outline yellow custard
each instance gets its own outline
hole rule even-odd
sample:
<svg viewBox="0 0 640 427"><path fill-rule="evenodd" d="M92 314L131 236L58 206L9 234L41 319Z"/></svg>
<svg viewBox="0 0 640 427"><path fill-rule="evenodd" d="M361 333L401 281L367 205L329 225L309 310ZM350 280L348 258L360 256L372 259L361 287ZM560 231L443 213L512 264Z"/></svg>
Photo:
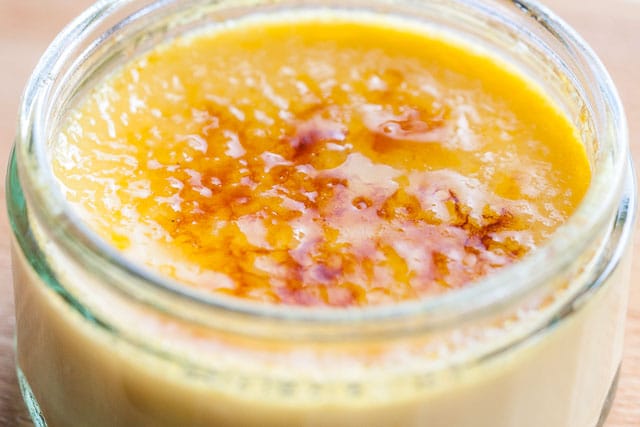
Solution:
<svg viewBox="0 0 640 427"><path fill-rule="evenodd" d="M363 306L420 298L456 289L512 262L541 244L575 209L590 183L590 170L585 151L570 123L532 83L492 58L420 29L349 17L254 19L173 41L126 65L96 89L71 115L58 139L53 158L55 171L69 199L100 234L132 258L195 288L261 301L297 305Z"/></svg>

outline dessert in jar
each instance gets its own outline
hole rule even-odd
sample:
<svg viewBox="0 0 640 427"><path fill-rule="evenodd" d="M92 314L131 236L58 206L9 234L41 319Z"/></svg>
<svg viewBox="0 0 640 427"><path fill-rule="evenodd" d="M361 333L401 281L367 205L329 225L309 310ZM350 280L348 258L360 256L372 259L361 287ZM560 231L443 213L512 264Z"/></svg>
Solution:
<svg viewBox="0 0 640 427"><path fill-rule="evenodd" d="M15 157L9 171L9 207L13 227L19 376L35 424L53 426L520 426L597 426L606 414L620 363L628 268L628 242L636 203L623 114L612 84L599 63L573 33L539 6L495 4L495 9L472 1L349 3L246 2L129 2L99 3L61 34L43 59L27 89Z"/></svg>

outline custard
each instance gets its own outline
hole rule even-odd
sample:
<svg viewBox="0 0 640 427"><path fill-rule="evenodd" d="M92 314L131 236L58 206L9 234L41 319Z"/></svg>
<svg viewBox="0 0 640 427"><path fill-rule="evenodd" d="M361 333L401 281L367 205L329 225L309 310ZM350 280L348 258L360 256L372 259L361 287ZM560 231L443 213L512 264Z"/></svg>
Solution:
<svg viewBox="0 0 640 427"><path fill-rule="evenodd" d="M590 169L585 150L568 120L533 83L493 57L416 26L399 27L384 20L339 17L255 18L174 40L152 50L114 73L71 113L58 138L53 155L54 170L70 202L104 239L117 246L126 256L188 286L201 290L270 303L291 305L366 306L425 298L460 288L515 261L536 248L575 210L590 183Z"/></svg>

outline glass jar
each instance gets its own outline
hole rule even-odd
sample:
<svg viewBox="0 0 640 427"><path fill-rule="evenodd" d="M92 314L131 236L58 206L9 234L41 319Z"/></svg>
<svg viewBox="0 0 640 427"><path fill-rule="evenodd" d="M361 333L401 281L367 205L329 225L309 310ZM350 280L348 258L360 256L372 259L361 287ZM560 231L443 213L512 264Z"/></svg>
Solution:
<svg viewBox="0 0 640 427"><path fill-rule="evenodd" d="M27 87L22 106L17 140L8 175L8 205L13 233L13 263L16 305L18 374L25 400L36 425L53 427L188 426L271 426L590 427L602 424L613 397L621 357L636 195L624 114L614 86L600 62L574 32L542 6L523 0L242 0L100 1L63 31L45 53ZM493 53L535 80L562 109L581 134L594 176L584 202L548 243L518 263L461 290L424 300L362 309L308 309L270 306L199 294L128 261L89 230L67 206L53 176L49 160L52 141L67 111L106 75L130 59L177 35L247 15L318 7L370 11L419 23Z"/></svg>

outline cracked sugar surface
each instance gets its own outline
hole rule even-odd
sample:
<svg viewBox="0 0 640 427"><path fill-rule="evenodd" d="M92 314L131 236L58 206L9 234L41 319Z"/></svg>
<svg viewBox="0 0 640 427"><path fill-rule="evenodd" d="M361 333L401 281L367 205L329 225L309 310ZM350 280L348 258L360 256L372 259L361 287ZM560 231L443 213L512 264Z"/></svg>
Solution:
<svg viewBox="0 0 640 427"><path fill-rule="evenodd" d="M590 182L590 171L586 153L570 123L533 84L495 60L474 49L414 28L354 16L328 19L306 16L248 20L169 42L121 68L102 83L71 112L54 146L53 167L67 198L97 232L131 258L187 285L205 291L276 304L346 306L376 305L432 296L460 288L517 260L540 245L576 209Z"/></svg>

